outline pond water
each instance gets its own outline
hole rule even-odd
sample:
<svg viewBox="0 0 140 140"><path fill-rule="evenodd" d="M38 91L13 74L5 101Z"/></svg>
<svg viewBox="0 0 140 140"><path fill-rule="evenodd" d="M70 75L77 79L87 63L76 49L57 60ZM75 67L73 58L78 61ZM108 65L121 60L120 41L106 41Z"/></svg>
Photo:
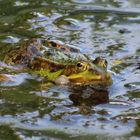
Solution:
<svg viewBox="0 0 140 140"><path fill-rule="evenodd" d="M35 79L29 78L31 76L27 73L22 73L12 78L16 79L15 83L11 83L1 84L0 89L0 139L9 140L13 139L34 140L43 140L78 139L82 140L105 139L130 139L132 140L139 139L140 135L140 1L136 0L67 0L27 0L18 1L14 0L0 0L0 59L3 60L5 54L12 48L16 47L19 41L26 39L48 37L66 42L77 47L85 54L92 58L96 58L98 55L104 57L108 62L109 67L107 68L111 71L113 79L113 84L107 91L95 92L97 96L96 102L94 97L89 97L89 102L81 99L79 96L73 97L78 101L78 105L73 104L72 100L73 96L69 94L76 92L74 90L84 93L84 89L75 89L71 90L66 86L56 86L48 87L46 83L42 83ZM4 71L1 67L0 72Z"/></svg>

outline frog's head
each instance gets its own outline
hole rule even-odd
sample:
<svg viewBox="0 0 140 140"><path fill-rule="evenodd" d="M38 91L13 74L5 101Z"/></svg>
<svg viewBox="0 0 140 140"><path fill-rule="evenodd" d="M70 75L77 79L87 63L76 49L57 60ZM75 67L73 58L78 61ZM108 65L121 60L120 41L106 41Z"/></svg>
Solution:
<svg viewBox="0 0 140 140"><path fill-rule="evenodd" d="M112 82L110 73L107 72L107 61L104 59L99 59L99 57L97 62L97 58L95 62L94 60L94 63L88 62L77 62L76 66L75 67L75 73L73 73L69 74L68 78L72 83L81 84L87 84L103 86L107 86L111 85Z"/></svg>
<svg viewBox="0 0 140 140"><path fill-rule="evenodd" d="M31 62L31 68L35 70L46 70L45 75L48 77L52 77L48 79L59 81L64 80L60 78L58 78L65 74L66 79L72 83L74 84L93 85L102 86L106 86L110 85L112 80L110 75L107 71L107 65L106 61L102 59L97 62L83 61L74 62L66 64L64 63L58 63L39 57L35 57Z"/></svg>

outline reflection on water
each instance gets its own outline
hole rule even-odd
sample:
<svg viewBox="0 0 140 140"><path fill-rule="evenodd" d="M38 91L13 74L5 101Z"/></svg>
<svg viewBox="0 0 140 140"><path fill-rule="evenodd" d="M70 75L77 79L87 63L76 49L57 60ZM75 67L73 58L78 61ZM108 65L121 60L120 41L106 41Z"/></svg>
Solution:
<svg viewBox="0 0 140 140"><path fill-rule="evenodd" d="M81 87L75 86L77 87L73 87L72 90L72 94L69 95L70 100L72 101L74 105L80 105L84 104L88 106L92 106L100 104L107 103L109 102L109 94L107 90L95 90L95 89L91 87L87 87L83 86Z"/></svg>
<svg viewBox="0 0 140 140"><path fill-rule="evenodd" d="M17 139L30 139L28 140L41 139L114 139L114 135L116 139L139 139L140 133L139 112L140 114L140 72L139 68L140 58L140 38L139 40L140 32L140 2L137 0L130 1L126 0L105 0L101 1L95 0L51 0L30 1L26 2L13 0L0 0L0 59L3 60L5 54L11 49L18 47L20 41L32 38L43 38L45 37L63 41L68 44L78 47L81 52L89 56L89 58L94 58L98 56L103 56L108 62L109 68L112 72L113 84L107 91L102 90L98 91L95 90L91 87L79 87L59 86L41 82L36 77L32 77L25 73L17 75L12 71L8 71L2 68L3 63L0 63L0 73L5 73L12 74L16 84L5 84L0 86L0 130L0 139L8 139L10 134L10 138Z"/></svg>

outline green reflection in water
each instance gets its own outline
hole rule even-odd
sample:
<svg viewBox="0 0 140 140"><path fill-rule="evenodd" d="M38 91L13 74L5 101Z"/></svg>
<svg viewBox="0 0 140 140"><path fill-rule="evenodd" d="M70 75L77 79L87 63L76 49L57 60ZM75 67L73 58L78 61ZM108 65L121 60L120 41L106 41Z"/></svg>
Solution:
<svg viewBox="0 0 140 140"><path fill-rule="evenodd" d="M3 140L21 140L18 135L16 135L14 130L8 125L0 125L0 139Z"/></svg>

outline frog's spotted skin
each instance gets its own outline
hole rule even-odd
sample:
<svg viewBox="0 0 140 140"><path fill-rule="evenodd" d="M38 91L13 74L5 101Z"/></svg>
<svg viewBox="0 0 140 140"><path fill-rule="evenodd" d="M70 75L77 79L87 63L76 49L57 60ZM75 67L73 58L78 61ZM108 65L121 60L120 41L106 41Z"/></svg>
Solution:
<svg viewBox="0 0 140 140"><path fill-rule="evenodd" d="M59 42L56 42L52 40L45 40L46 43L47 41L47 46L42 45L45 44L42 40L38 40L34 39L33 40L26 43L21 46L20 48L13 50L6 55L4 61L8 64L24 64L25 66L33 71L40 71L51 80L55 81L59 76L66 77L69 82L74 84L91 84L96 85L107 86L111 84L112 82L110 74L107 71L107 61L101 57L97 57L94 61L86 60L88 59L75 48ZM66 75L64 76L61 75Z"/></svg>
<svg viewBox="0 0 140 140"><path fill-rule="evenodd" d="M60 41L56 40L46 40L42 42L46 42L43 44L46 44L45 49L46 47L46 51L44 51L43 56L44 57L48 59L52 60L56 62L65 63L73 62L74 64L74 61L82 60L86 61L87 59L87 58L84 54L80 53L80 49L72 45L66 44Z"/></svg>
<svg viewBox="0 0 140 140"><path fill-rule="evenodd" d="M103 86L107 86L111 85L112 82L110 74L105 70L90 62L80 61L76 62L73 64L70 63L68 64L57 63L41 57L36 57L30 62L31 68L32 70L36 70L39 71L43 69L44 70L48 71L48 69L51 74L54 73L54 74L58 71L60 72L55 79L51 79L52 80L54 80L60 76L63 75L67 76L67 78L71 83L78 84L84 84L82 85L88 84L99 85Z"/></svg>
<svg viewBox="0 0 140 140"><path fill-rule="evenodd" d="M47 43L50 48L56 48L63 51L71 53L69 52L72 52L79 53L80 51L78 48L72 45L66 44L58 40L51 40L50 39L46 40Z"/></svg>
<svg viewBox="0 0 140 140"><path fill-rule="evenodd" d="M47 59L40 57L35 57L30 63L30 65L29 63L31 69L35 70L39 70L43 69L48 70L51 72L55 72L61 69L63 69L63 74L66 75L70 75L76 73L82 72L87 70L89 66L89 64L83 61L84 62L77 62L77 63L75 62L74 64L68 63L70 64L61 64Z"/></svg>
<svg viewBox="0 0 140 140"><path fill-rule="evenodd" d="M5 63L10 64L28 64L28 63L32 57L36 56L37 54L38 56L41 49L42 45L40 41L40 40L33 39L30 41L28 41L20 45L23 47L16 48L8 53L5 57L4 60Z"/></svg>

